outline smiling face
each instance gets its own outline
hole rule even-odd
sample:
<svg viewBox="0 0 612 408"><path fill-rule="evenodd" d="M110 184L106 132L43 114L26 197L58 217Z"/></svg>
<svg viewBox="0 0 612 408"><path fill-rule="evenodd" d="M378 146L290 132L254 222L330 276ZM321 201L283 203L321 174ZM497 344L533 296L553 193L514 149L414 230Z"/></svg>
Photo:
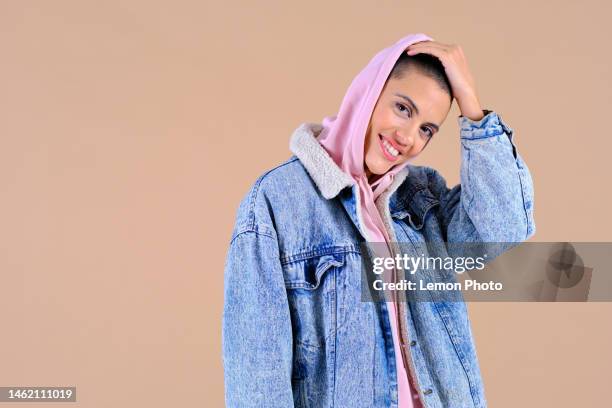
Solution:
<svg viewBox="0 0 612 408"><path fill-rule="evenodd" d="M431 138L438 130L450 111L451 101L449 94L439 86L435 80L415 69L411 69L404 73L401 78L390 77L385 85L372 114L366 135L364 151L364 165L367 177L372 182L393 167L417 156L424 148Z"/></svg>

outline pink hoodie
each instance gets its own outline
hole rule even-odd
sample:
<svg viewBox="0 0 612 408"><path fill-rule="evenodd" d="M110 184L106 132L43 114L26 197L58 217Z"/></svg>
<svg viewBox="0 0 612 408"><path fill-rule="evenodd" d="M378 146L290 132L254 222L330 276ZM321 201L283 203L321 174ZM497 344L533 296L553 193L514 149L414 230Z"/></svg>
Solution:
<svg viewBox="0 0 612 408"><path fill-rule="evenodd" d="M374 200L391 184L395 175L406 166L408 162L396 165L371 185L366 176L364 166L364 152L366 132L376 103L387 79L397 60L410 44L434 39L424 34L419 33L405 36L392 45L378 52L361 72L356 76L345 94L338 115L323 118L323 128L317 139L335 162L344 172L352 176L359 187L361 213L368 242L390 242ZM409 380L406 368L403 362L397 326L397 312L395 303L387 302L394 341L398 381L398 407L403 408L421 407L418 394Z"/></svg>

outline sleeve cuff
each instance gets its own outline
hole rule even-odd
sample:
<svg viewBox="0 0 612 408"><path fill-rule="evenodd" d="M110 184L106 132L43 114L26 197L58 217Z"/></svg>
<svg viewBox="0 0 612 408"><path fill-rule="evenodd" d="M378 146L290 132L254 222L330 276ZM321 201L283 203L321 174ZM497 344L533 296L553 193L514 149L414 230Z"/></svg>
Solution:
<svg viewBox="0 0 612 408"><path fill-rule="evenodd" d="M481 120L475 121L463 116L459 116L458 119L460 130L460 137L464 139L478 139L498 136L505 133L512 139L513 130L506 124L496 112L487 109L483 110L484 116Z"/></svg>

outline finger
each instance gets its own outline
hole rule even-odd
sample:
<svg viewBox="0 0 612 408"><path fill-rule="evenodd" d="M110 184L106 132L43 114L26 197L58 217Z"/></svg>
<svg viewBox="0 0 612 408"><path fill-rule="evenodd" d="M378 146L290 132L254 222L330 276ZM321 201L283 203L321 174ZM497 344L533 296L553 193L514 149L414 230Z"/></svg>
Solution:
<svg viewBox="0 0 612 408"><path fill-rule="evenodd" d="M441 52L446 52L449 50L450 46L446 44L427 42L429 43L422 42L424 43L416 43L408 47L407 48L407 53L411 55L411 51L415 51L438 50Z"/></svg>
<svg viewBox="0 0 612 408"><path fill-rule="evenodd" d="M452 45L444 43L442 43L437 41L429 40L423 40L425 41L421 41L413 43L406 48L411 48L423 46L430 46L442 48L448 48Z"/></svg>
<svg viewBox="0 0 612 408"><path fill-rule="evenodd" d="M430 54L439 58L443 58L447 53L447 49L437 46L419 46L421 47L410 48L405 52L409 55L415 55L421 53L425 53Z"/></svg>
<svg viewBox="0 0 612 408"><path fill-rule="evenodd" d="M413 43L408 46L409 47L411 47L415 45L424 44L428 43L431 44L438 43L437 41L431 40L420 40L418 41Z"/></svg>

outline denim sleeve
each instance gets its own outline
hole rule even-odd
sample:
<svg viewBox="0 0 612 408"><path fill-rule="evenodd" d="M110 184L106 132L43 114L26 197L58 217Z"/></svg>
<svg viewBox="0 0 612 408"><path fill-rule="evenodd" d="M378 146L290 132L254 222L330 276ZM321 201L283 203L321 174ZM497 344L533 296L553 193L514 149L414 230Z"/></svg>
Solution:
<svg viewBox="0 0 612 408"><path fill-rule="evenodd" d="M269 235L255 231L245 231L233 236L227 256L224 269L224 304L222 320L222 341L225 387L225 401L227 407L294 407L291 381L292 367L292 333L289 307L279 255L277 239Z"/></svg>
<svg viewBox="0 0 612 408"><path fill-rule="evenodd" d="M443 222L448 242L521 242L535 234L535 225L533 215L533 184L529 169L518 152L513 139L513 130L504 123L499 115L493 111L485 110L485 116L477 122L462 116L458 118L460 128L461 156L460 184L450 189L446 187L446 182L436 173L438 179L434 184L438 186Z"/></svg>

